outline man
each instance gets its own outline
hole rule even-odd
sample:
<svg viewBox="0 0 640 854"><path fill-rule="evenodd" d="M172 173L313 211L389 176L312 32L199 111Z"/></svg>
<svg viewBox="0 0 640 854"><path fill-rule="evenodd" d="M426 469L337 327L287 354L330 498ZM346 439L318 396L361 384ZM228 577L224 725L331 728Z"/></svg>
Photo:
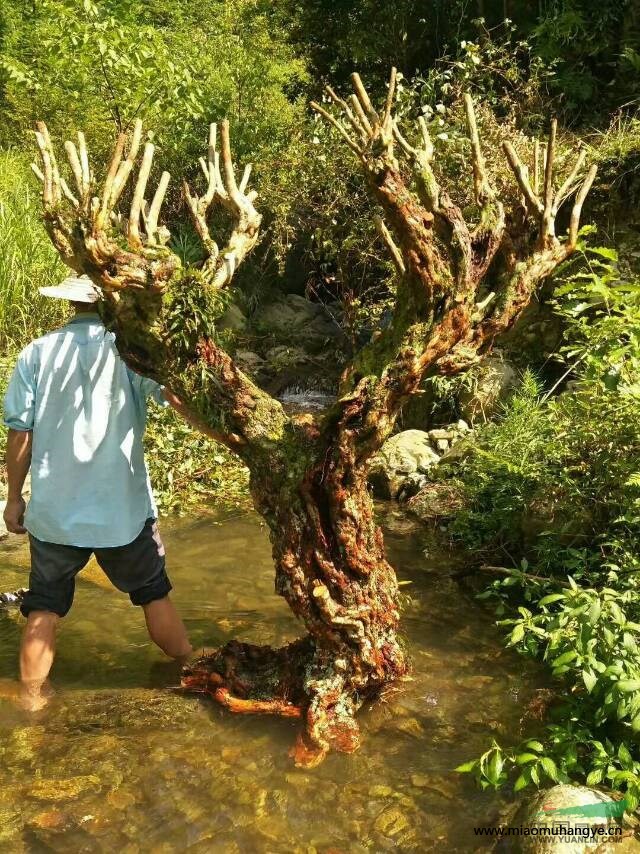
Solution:
<svg viewBox="0 0 640 854"><path fill-rule="evenodd" d="M45 687L54 658L57 624L72 606L76 576L93 554L115 587L129 594L132 603L142 607L150 637L172 659L185 660L192 651L184 625L168 595L172 587L165 571L165 554L156 523L157 512L145 463L142 441L146 422L146 400L150 397L163 405L170 403L187 417L180 401L153 381L137 374L127 367L116 350L114 334L106 330L94 306L100 297L87 277L69 277L61 285L39 289L45 296L70 300L76 313L67 325L32 342L20 354L4 400L4 423L9 429L7 448L8 498L3 518L10 533L29 534L31 557L30 585L20 608L27 621L21 644L20 667L23 702L28 709L40 709L46 702ZM31 468L31 498L26 508L21 489Z"/></svg>

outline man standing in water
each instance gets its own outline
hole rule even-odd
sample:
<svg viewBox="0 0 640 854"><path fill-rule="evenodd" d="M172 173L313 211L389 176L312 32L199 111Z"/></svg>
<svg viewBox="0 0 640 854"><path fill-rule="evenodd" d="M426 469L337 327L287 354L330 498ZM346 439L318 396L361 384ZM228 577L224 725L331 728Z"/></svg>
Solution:
<svg viewBox="0 0 640 854"><path fill-rule="evenodd" d="M46 704L46 682L54 659L57 624L68 613L73 601L76 576L93 554L113 585L129 595L132 603L142 607L150 637L172 659L185 660L192 651L183 623L169 597L171 586L165 570L165 554L156 523L157 512L144 459L142 440L146 422L146 401L149 396L165 406L168 402L186 416L180 401L153 381L134 373L121 359L115 347L115 336L106 330L94 306L100 297L87 277L70 277L58 286L39 289L44 295L70 301L76 314L65 326L30 343L20 354L4 400L4 423L9 429L7 448L8 497L4 517L9 532L29 535L31 558L30 585L20 608L27 620L20 649L20 672L24 705L34 711ZM31 497L27 508L22 495L24 481L31 467Z"/></svg>

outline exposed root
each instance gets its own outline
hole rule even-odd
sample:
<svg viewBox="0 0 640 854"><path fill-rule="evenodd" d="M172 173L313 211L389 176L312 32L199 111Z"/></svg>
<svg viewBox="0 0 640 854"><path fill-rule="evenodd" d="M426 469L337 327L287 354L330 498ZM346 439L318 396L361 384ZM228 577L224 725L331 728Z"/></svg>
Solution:
<svg viewBox="0 0 640 854"><path fill-rule="evenodd" d="M351 753L360 747L360 731L354 716L368 693L364 685L359 692L354 691L351 672L344 658L336 660L332 651L318 649L310 636L278 649L233 641L211 655L204 656L183 669L182 685L186 690L206 693L231 712L243 714L268 714L301 719L303 726L290 753L297 766L310 768L318 765L330 750Z"/></svg>
<svg viewBox="0 0 640 854"><path fill-rule="evenodd" d="M324 759L328 752L328 748L323 748L311 742L303 729L298 733L296 741L289 752L289 756L294 760L294 764L298 767L305 768L313 768L320 764Z"/></svg>
<svg viewBox="0 0 640 854"><path fill-rule="evenodd" d="M235 713L246 714L272 714L286 717L301 718L303 709L290 703L277 700L265 701L244 699L236 697L230 694L227 688L220 687L213 692L212 696L219 703Z"/></svg>
<svg viewBox="0 0 640 854"><path fill-rule="evenodd" d="M244 713L274 714L289 717L301 717L307 704L303 688L305 667L313 654L313 643L311 638L305 638L278 649L233 641L211 655L206 655L185 667L182 674L182 685L189 690L210 694L214 700L233 712Z"/></svg>

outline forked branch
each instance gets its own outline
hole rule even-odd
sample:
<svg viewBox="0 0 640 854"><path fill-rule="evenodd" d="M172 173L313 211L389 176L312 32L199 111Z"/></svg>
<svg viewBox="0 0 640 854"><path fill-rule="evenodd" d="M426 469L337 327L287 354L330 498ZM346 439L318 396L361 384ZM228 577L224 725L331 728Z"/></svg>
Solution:
<svg viewBox="0 0 640 854"><path fill-rule="evenodd" d="M149 207L145 196L153 161L154 147L150 142L146 143L128 214L124 218L116 208L133 171L142 139L142 122L136 121L128 152L124 158L126 139L123 134L119 135L101 190L97 186L91 169L84 135L78 132L78 147L70 140L64 146L75 187L73 193L59 170L49 133L44 122L38 122L36 136L42 167L32 164L33 171L42 183L45 225L53 242L65 262L75 270L89 275L95 283L109 292L130 288L162 289L180 263L178 258L164 247L170 236L168 230L158 224L162 204L170 179L169 172L163 172Z"/></svg>
<svg viewBox="0 0 640 854"><path fill-rule="evenodd" d="M162 205L169 185L170 174L163 172L149 204L146 196L153 165L154 147L150 141L145 143L133 189L129 211L124 214L117 208L125 189L132 178L143 141L142 122L135 123L126 155L127 139L123 133L118 137L102 187L98 188L90 166L86 143L82 133L78 133L78 146L69 140L64 145L75 188L73 192L60 173L49 133L44 123L38 123L36 137L42 166L31 166L42 184L45 221L50 237L66 263L78 272L87 273L97 285L109 292L130 288L146 288L161 292L180 264L178 257L166 248L170 235L166 227L159 224ZM207 157L199 160L208 185L202 198L192 194L184 181L185 199L195 227L202 241L206 256L202 266L205 280L212 288L221 288L230 281L237 268L257 242L261 218L254 205L256 192L247 188L252 166L247 166L239 183L235 179L227 120L221 123L221 152L217 148L217 125L211 124ZM231 234L221 251L209 230L209 217L215 204L224 208L232 220Z"/></svg>
<svg viewBox="0 0 640 854"><path fill-rule="evenodd" d="M200 158L200 165L207 183L206 191L200 198L192 193L187 182L183 182L185 199L195 228L203 244L206 254L203 270L212 287L220 288L228 284L238 266L255 245L258 238L261 216L254 207L257 191L247 189L252 167L247 165L238 186L232 160L228 120L221 122L221 145L222 165L217 147L217 124L210 124L209 140L207 160ZM210 233L208 221L212 208L217 204L221 206L230 214L233 223L231 235L222 253Z"/></svg>
<svg viewBox="0 0 640 854"><path fill-rule="evenodd" d="M552 246L557 239L555 227L556 219L559 209L567 199L576 194L571 214L571 224L568 236L567 249L572 251L576 245L582 206L596 176L597 166L593 164L582 178L578 179L586 158L586 151L582 148L577 157L573 168L558 190L554 192L557 123L555 119L551 122L551 128L547 144L545 161L543 195L539 195L539 145L536 140L534 151L534 185L530 183L528 169L522 162L512 143L508 141L503 141L503 150L525 200L528 211L538 223L538 249L543 250Z"/></svg>
<svg viewBox="0 0 640 854"><path fill-rule="evenodd" d="M387 436L404 401L416 391L427 370L454 373L473 365L491 347L496 336L508 328L529 301L534 290L576 247L582 205L595 177L595 165L582 175L586 154L581 151L570 173L556 190L556 122L552 123L541 177L540 144L535 145L532 187L528 170L508 140L502 146L522 194L530 222L524 221L520 204L507 211L497 193L483 155L480 130L471 96L464 97L474 195L479 217L471 226L439 180L433 165L435 150L424 116L418 119L418 142L411 141L399 128L391 115L395 77L393 72L383 110L376 112L358 75L352 75L354 94L347 101L327 87L328 106L312 103L313 109L335 127L360 160L373 195L383 208L389 229L379 217L375 222L402 279L391 327L375 339L344 375L341 387L346 426L356 422L351 410L362 412L360 435L368 437L358 447L358 459L365 460ZM567 240L560 240L556 234L556 217L562 203L575 194ZM404 158L410 169L411 184L406 183L406 170L400 170L397 158ZM378 378L372 385L366 372L373 372Z"/></svg>

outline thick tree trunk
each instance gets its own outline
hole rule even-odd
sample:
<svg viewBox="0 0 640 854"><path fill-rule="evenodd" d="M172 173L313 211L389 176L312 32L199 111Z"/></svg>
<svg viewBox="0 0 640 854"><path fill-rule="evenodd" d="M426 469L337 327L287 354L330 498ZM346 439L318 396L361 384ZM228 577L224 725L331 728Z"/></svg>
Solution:
<svg viewBox="0 0 640 854"><path fill-rule="evenodd" d="M297 765L316 765L330 749L352 752L360 743L355 714L362 703L376 695L385 685L406 673L409 665L397 635L399 618L396 575L384 555L383 536L375 521L373 504L367 489L364 469L354 470L344 456L335 453L335 433L324 433L310 417L292 419L292 431L284 446L271 456L268 468L254 467L251 473L251 488L255 506L269 525L276 573L275 587L307 629L309 635L279 650L233 643L192 665L184 677L185 687L210 693L219 702L237 712L270 713L302 718L303 725L293 752Z"/></svg>

